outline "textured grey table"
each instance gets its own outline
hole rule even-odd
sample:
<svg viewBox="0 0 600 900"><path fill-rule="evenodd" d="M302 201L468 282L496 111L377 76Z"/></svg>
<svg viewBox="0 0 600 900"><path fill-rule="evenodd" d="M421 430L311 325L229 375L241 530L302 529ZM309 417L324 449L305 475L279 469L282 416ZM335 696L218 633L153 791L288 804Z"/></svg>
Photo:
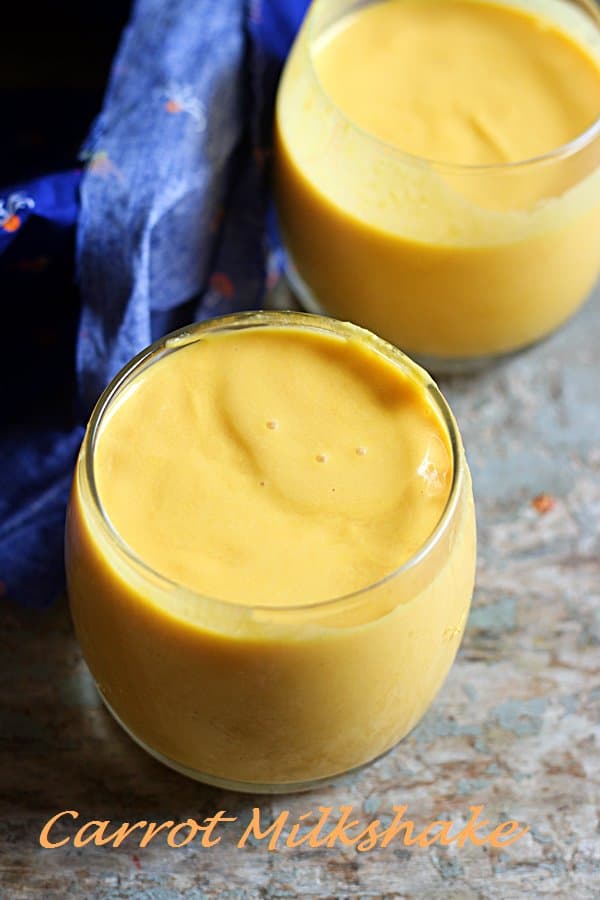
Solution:
<svg viewBox="0 0 600 900"><path fill-rule="evenodd" d="M277 798L239 796L197 785L160 766L130 742L101 707L75 642L65 604L43 615L2 608L0 803L0 897L130 897L162 900L172 897L319 897L510 898L530 897L592 898L600 896L600 839L598 825L600 752L600 306L596 298L562 331L529 353L476 377L440 381L459 419L473 472L479 523L479 566L474 604L459 657L436 703L417 729L393 752L376 764L317 793ZM510 818L530 825L530 832L506 851L471 846L406 849L401 843L359 854L353 848L268 850L263 841L238 850L235 845L253 806L260 806L265 823L287 808L296 816L322 805L350 804L365 822L406 803L410 816L424 825L436 819L467 820L470 806L484 804L486 817L495 823ZM215 848L205 849L196 842L174 850L158 839L142 850L135 846L40 849L40 828L56 812L68 809L80 812L78 824L94 819L124 822L202 819L223 808L238 819Z"/></svg>

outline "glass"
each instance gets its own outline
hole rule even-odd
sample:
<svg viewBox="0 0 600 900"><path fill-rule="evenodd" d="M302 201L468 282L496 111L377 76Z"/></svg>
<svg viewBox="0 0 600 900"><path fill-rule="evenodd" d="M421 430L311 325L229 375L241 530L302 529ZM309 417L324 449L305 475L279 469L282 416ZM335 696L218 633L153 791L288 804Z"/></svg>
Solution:
<svg viewBox="0 0 600 900"><path fill-rule="evenodd" d="M353 321L381 335L436 372L471 369L537 342L571 316L589 293L600 269L600 119L573 141L542 156L520 162L489 165L458 165L428 160L407 154L361 130L334 104L320 82L314 63L315 48L326 31L350 12L369 4L354 0L314 0L286 64L277 97L274 170L277 213L287 254L289 282L304 308ZM550 17L600 60L600 17L595 5L583 0L519 0L512 5Z"/></svg>
<svg viewBox="0 0 600 900"><path fill-rule="evenodd" d="M229 315L176 332L143 351L119 373L98 401L86 431L75 472L67 520L66 557L69 596L75 628L85 658L105 704L127 732L152 755L186 775L217 786L247 791L280 792L303 789L360 766L386 752L414 727L434 699L454 659L464 629L472 594L475 560L475 520L470 477L458 429L449 407L427 374L395 348L358 327L307 314L262 312ZM448 434L453 460L453 480L446 507L432 535L412 558L385 579L351 595L290 607L246 606L196 594L153 571L152 560L140 560L113 529L99 499L95 481L95 446L104 419L132 382L164 356L216 332L266 327L311 329L359 341L398 366L429 396L431 406Z"/></svg>

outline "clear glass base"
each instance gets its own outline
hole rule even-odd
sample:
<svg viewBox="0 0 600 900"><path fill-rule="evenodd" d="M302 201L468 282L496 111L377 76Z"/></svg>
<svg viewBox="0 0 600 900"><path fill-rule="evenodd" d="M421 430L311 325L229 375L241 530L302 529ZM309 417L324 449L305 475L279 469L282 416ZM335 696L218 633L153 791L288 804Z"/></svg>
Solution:
<svg viewBox="0 0 600 900"><path fill-rule="evenodd" d="M147 753L162 764L193 780L214 787L242 793L255 794L285 794L306 792L321 787L326 786L343 778L350 777L392 752L397 744L388 749L376 757L346 771L329 776L303 782L275 783L268 784L243 782L220 777L215 775L200 772L183 765L155 750L149 746L142 740L125 724L106 699L96 684L100 697L109 713L128 736Z"/></svg>
<svg viewBox="0 0 600 900"><path fill-rule="evenodd" d="M474 374L493 367L523 353L539 342L535 341L531 344L513 351L507 351L502 353L467 357L444 357L415 353L404 347L400 347L407 355L434 376L447 376L467 374ZM307 312L325 316L330 314L322 307L306 283L298 273L288 255L286 262L285 273L289 289L287 293L288 297L287 306L283 298L281 290L273 303L276 308L300 308ZM356 323L368 327L365 323Z"/></svg>

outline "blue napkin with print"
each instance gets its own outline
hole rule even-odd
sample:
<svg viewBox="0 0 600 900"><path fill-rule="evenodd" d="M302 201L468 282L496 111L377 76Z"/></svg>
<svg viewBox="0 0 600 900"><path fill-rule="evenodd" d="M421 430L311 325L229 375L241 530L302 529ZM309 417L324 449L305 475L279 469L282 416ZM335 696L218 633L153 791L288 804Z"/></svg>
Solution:
<svg viewBox="0 0 600 900"><path fill-rule="evenodd" d="M62 550L65 510L74 463L86 420L99 394L121 366L154 338L194 320L260 306L264 296L270 135L274 97L279 70L306 8L308 0L168 0L136 0L114 61L102 108L77 162L53 174L27 179L0 190L0 314L3 318L4 352L0 356L0 423L0 593L25 605L42 607L52 602L64 585Z"/></svg>

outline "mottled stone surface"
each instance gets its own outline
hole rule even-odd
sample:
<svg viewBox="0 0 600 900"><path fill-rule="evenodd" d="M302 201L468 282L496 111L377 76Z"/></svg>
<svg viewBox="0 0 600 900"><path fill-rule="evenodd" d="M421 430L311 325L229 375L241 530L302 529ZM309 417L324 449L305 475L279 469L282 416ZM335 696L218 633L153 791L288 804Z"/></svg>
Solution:
<svg viewBox="0 0 600 900"><path fill-rule="evenodd" d="M120 731L101 707L75 641L65 604L43 614L2 609L0 768L0 897L129 897L163 900L173 896L241 898L311 897L516 898L529 896L591 899L600 895L599 779L600 667L600 303L589 304L565 329L531 352L474 378L457 377L440 382L458 417L473 471L479 522L479 569L474 604L459 657L436 703L414 733L382 761L319 792L291 797L243 797L191 783L150 759ZM493 824L512 817L530 826L530 832L505 852L481 847L406 849L400 842L359 855L354 848L267 850L264 843L235 848L253 805L260 805L266 823L284 808L296 816L323 805L351 804L364 822L391 814L393 805L407 805L410 816L424 825L438 818L466 821L470 806L481 804ZM147 847L41 849L37 843L43 822L63 808L80 811L80 821L109 818L112 822L201 818L224 808L238 818L215 848L203 849L197 842L177 850L157 839ZM532 505L533 497L545 493L554 498Z"/></svg>

